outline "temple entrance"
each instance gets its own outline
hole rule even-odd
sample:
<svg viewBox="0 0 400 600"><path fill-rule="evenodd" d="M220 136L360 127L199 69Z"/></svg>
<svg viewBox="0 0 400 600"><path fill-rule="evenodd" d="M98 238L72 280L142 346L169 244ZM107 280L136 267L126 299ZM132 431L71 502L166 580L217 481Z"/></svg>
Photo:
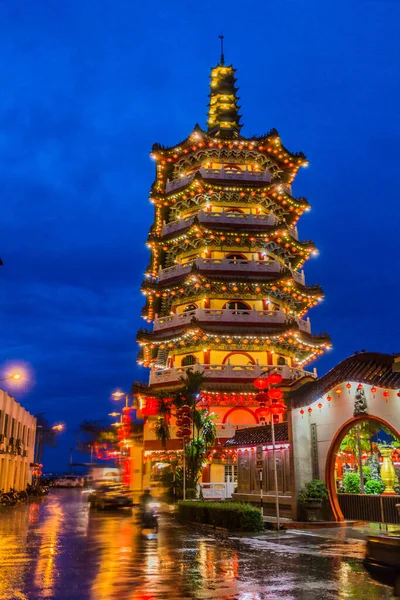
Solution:
<svg viewBox="0 0 400 600"><path fill-rule="evenodd" d="M341 427L334 438L328 453L326 465L326 480L332 509L336 520L352 520L387 523L400 523L400 514L395 506L400 504L400 435L389 423L377 417L363 415L351 419Z"/></svg>

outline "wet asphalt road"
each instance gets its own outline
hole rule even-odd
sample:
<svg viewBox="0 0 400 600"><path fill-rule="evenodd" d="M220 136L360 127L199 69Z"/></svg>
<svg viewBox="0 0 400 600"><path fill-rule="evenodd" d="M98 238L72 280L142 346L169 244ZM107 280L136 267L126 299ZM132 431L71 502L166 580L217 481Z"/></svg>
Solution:
<svg viewBox="0 0 400 600"><path fill-rule="evenodd" d="M103 513L90 511L80 490L57 490L42 500L13 508L2 508L0 514L0 600L40 600L44 599L93 600L276 600L384 599L392 597L389 589L374 583L364 571L361 562L364 550L363 542L356 539L341 539L341 532L331 530L321 533L291 531L280 535L272 533L256 536L213 535L179 527L171 517L163 517L157 539L149 539L141 534L131 513Z"/></svg>

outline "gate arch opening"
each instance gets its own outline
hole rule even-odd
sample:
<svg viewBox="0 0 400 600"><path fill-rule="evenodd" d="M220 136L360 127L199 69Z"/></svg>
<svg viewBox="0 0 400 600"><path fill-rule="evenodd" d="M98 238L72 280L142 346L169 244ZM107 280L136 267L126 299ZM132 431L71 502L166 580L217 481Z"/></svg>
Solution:
<svg viewBox="0 0 400 600"><path fill-rule="evenodd" d="M333 514L336 521L343 521L345 518L339 504L335 473L335 466L340 446L343 441L350 431L357 425L367 422L374 423L389 430L390 434L395 438L400 439L400 432L391 424L378 416L364 414L352 418L347 421L339 428L334 437L329 448L326 461L325 474L325 479L328 491L329 499Z"/></svg>

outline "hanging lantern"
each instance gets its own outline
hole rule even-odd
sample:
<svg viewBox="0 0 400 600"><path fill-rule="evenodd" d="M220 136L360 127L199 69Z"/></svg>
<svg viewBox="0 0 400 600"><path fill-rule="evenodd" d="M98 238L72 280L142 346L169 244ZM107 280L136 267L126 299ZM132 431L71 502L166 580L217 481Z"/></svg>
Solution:
<svg viewBox="0 0 400 600"><path fill-rule="evenodd" d="M303 410L305 409L300 409L300 413L303 417L305 411Z"/></svg>
<svg viewBox="0 0 400 600"><path fill-rule="evenodd" d="M264 408L260 408L256 410L256 416L258 417L259 421L261 424L265 424L266 419L269 413L268 414L268 409Z"/></svg>
<svg viewBox="0 0 400 600"><path fill-rule="evenodd" d="M400 397L400 389L397 393L397 397Z"/></svg>
<svg viewBox="0 0 400 600"><path fill-rule="evenodd" d="M363 385L361 383L357 386L357 390L362 390L363 389Z"/></svg>
<svg viewBox="0 0 400 600"><path fill-rule="evenodd" d="M338 388L335 390L336 394L340 396L342 392L341 388Z"/></svg>
<svg viewBox="0 0 400 600"><path fill-rule="evenodd" d="M322 405L323 407L322 403L318 403L318 407L321 411Z"/></svg>
<svg viewBox="0 0 400 600"><path fill-rule="evenodd" d="M279 388L273 388L268 391L268 395L270 399L276 400L280 400L282 399L284 395L283 391Z"/></svg>
<svg viewBox="0 0 400 600"><path fill-rule="evenodd" d="M383 393L384 398L387 399L389 396L389 391L387 390L386 389Z"/></svg>
<svg viewBox="0 0 400 600"><path fill-rule="evenodd" d="M182 436L185 437L189 437L191 435L192 431L190 427L183 427L181 431L182 431Z"/></svg>
<svg viewBox="0 0 400 600"><path fill-rule="evenodd" d="M282 400L277 399L273 399L267 407L268 413L273 416L273 417L282 415L286 412L287 408L285 404Z"/></svg>
<svg viewBox="0 0 400 600"><path fill-rule="evenodd" d="M269 397L267 393L265 392L259 392L255 397L256 401L260 404L260 407L265 407L268 401Z"/></svg>
<svg viewBox="0 0 400 600"><path fill-rule="evenodd" d="M326 399L327 399L328 402L331 402L332 400L332 398L329 394Z"/></svg>
<svg viewBox="0 0 400 600"><path fill-rule="evenodd" d="M268 387L269 383L269 377L263 378L264 377L260 377L256 379L255 379L253 383L253 384L257 389L262 390L266 389Z"/></svg>
<svg viewBox="0 0 400 600"><path fill-rule="evenodd" d="M346 386L347 390L348 388L349 394L350 392L351 387L352 387L350 383L347 383Z"/></svg>
<svg viewBox="0 0 400 600"><path fill-rule="evenodd" d="M186 405L183 405L180 410L182 414L186 414L186 415L190 413L191 411L191 410L190 406Z"/></svg>
<svg viewBox="0 0 400 600"><path fill-rule="evenodd" d="M377 390L378 389L374 386L372 386L370 391L375 395L375 394Z"/></svg>
<svg viewBox="0 0 400 600"><path fill-rule="evenodd" d="M312 414L310 413L312 413L312 409L310 406L308 409L308 413Z"/></svg>
<svg viewBox="0 0 400 600"><path fill-rule="evenodd" d="M176 424L176 425L178 428L182 427L183 423L182 419L180 418L181 419L177 419Z"/></svg>
<svg viewBox="0 0 400 600"><path fill-rule="evenodd" d="M176 435L177 438L183 438L183 433L182 429L178 429L180 430L177 430L175 435Z"/></svg>
<svg viewBox="0 0 400 600"><path fill-rule="evenodd" d="M279 373L271 373L269 376L269 380L271 384L280 384L282 381L282 375Z"/></svg>
<svg viewBox="0 0 400 600"><path fill-rule="evenodd" d="M181 420L182 424L185 426L189 425L189 427L192 423L192 419L188 416L184 416Z"/></svg>

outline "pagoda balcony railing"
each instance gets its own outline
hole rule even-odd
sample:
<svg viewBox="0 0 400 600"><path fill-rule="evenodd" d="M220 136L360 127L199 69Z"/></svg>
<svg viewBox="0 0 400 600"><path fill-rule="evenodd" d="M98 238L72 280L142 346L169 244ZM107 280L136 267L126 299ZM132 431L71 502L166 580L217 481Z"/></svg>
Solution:
<svg viewBox="0 0 400 600"><path fill-rule="evenodd" d="M182 264L173 265L164 269L160 269L158 277L159 281L164 281L190 272L194 262L200 271L226 271L231 272L244 270L248 272L261 273L279 273L283 266L277 261L273 260L269 261L262 260L246 259L222 258L199 258L194 261Z"/></svg>
<svg viewBox="0 0 400 600"><path fill-rule="evenodd" d="M302 284L300 285L305 285L305 279L304 270L300 270L302 271L297 271L293 272L293 278L295 282Z"/></svg>
<svg viewBox="0 0 400 600"><path fill-rule="evenodd" d="M220 212L205 211L201 210L198 214L198 218L201 223L232 224L254 225L273 226L276 224L277 220L275 216L271 214L267 215L254 213L242 213L228 210ZM167 235L174 233L191 225L194 221L194 215L166 223L164 222L162 229L162 235ZM297 239L297 227L289 230L294 238Z"/></svg>
<svg viewBox="0 0 400 600"><path fill-rule="evenodd" d="M283 380L290 381L296 380L306 376L316 378L317 376L316 370L309 372L299 368L291 367L287 365L278 366L248 365L233 365L228 363L226 364L196 364L189 366L185 366L159 370L151 370L149 383L152 385L161 385L178 383L180 377L185 375L188 369L203 372L208 381L222 380L231 380L239 382L247 381L252 382L256 378L269 371L279 372L282 376Z"/></svg>
<svg viewBox="0 0 400 600"><path fill-rule="evenodd" d="M262 182L271 182L271 176L268 170L260 171L252 171L247 167L243 170L236 170L223 167L219 169L201 167L195 172L188 175L183 175L173 180L167 180L166 187L166 193L173 191L186 185L191 182L198 171L204 179L211 179L237 181Z"/></svg>
<svg viewBox="0 0 400 600"><path fill-rule="evenodd" d="M208 309L199 308L163 317L156 317L154 320L154 331L161 331L166 329L178 327L189 323L194 318L200 322L217 323L224 323L228 324L235 323L246 325L281 324L295 320L298 324L301 331L311 333L311 328L309 320L298 319L279 310L255 310L218 309Z"/></svg>
<svg viewBox="0 0 400 600"><path fill-rule="evenodd" d="M197 260L203 261L198 266L203 270L236 271L245 270L247 271L269 273L267 272L278 273L281 271L281 264L277 261L273 260L269 261L262 260L248 259L222 258L202 258Z"/></svg>

